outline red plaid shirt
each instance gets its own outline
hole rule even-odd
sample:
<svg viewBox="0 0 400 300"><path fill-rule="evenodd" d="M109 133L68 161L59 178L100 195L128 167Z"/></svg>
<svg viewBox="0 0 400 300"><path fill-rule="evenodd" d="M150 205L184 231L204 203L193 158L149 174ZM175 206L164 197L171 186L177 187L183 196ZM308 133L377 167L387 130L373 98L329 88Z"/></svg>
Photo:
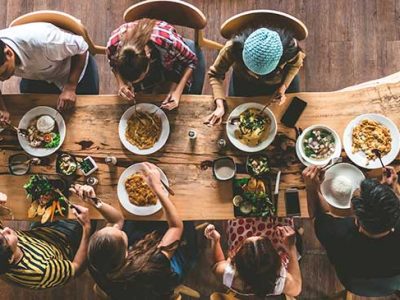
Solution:
<svg viewBox="0 0 400 300"><path fill-rule="evenodd" d="M197 64L197 57L184 42L182 37L177 32L173 26L164 21L157 21L152 33L150 39L160 54L161 63L167 71L176 73L180 78L187 67L195 69ZM137 25L138 21L126 23L115 30L112 33L107 44L107 55L111 67L115 66L117 55L123 43L121 39L122 34L127 31L128 28L131 28Z"/></svg>

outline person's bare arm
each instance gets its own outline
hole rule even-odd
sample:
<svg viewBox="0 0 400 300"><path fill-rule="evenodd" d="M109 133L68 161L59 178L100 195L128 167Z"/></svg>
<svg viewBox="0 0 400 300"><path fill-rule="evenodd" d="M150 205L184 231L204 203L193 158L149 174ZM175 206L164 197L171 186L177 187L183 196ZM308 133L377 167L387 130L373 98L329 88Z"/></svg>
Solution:
<svg viewBox="0 0 400 300"><path fill-rule="evenodd" d="M166 98L163 102L161 106L161 108L165 108L166 109L171 110L179 106L179 102L182 94L187 82L191 77L193 72L193 68L187 67L184 72L178 84L173 84L169 93Z"/></svg>
<svg viewBox="0 0 400 300"><path fill-rule="evenodd" d="M323 198L320 192L320 185L323 179L324 173L321 169L316 166L310 166L304 169L302 174L305 182L307 195L307 200L308 210L310 218L315 218L316 214L320 213L329 212L329 206Z"/></svg>
<svg viewBox="0 0 400 300"><path fill-rule="evenodd" d="M215 229L214 225L210 224L206 228L204 232L205 237L210 240L211 240L212 262L213 273L220 279L222 280L223 275L226 267L229 263L230 262L226 259L220 243L220 236L219 232Z"/></svg>
<svg viewBox="0 0 400 300"><path fill-rule="evenodd" d="M124 99L128 101L132 101L135 102L135 94L134 89L132 85L127 83L123 80L121 76L116 70L112 69L112 71L116 79L118 87L118 95Z"/></svg>

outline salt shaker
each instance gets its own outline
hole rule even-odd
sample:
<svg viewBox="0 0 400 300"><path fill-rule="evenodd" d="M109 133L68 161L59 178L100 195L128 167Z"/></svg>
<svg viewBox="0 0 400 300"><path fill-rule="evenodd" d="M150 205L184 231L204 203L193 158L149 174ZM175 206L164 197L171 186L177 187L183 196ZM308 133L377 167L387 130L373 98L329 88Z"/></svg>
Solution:
<svg viewBox="0 0 400 300"><path fill-rule="evenodd" d="M114 167L117 163L117 158L114 156L107 156L105 159L105 163L108 165L114 165Z"/></svg>
<svg viewBox="0 0 400 300"><path fill-rule="evenodd" d="M226 140L222 138L218 140L217 143L219 149L221 150L225 148L226 146Z"/></svg>
<svg viewBox="0 0 400 300"><path fill-rule="evenodd" d="M92 176L90 177L88 177L86 181L88 185L93 186L97 185L99 181L98 180L96 177Z"/></svg>
<svg viewBox="0 0 400 300"><path fill-rule="evenodd" d="M188 135L190 140L195 140L197 138L197 134L195 130L191 129L190 131L189 129Z"/></svg>

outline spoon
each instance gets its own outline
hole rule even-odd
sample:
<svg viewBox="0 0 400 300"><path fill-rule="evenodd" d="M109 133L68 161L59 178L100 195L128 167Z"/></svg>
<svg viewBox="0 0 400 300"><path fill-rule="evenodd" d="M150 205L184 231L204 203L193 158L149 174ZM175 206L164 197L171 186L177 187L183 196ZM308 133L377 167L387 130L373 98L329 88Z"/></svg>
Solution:
<svg viewBox="0 0 400 300"><path fill-rule="evenodd" d="M375 154L378 158L382 166L385 170L386 177L390 177L391 175L391 173L389 169L385 167L381 158L381 152L377 149L372 149L372 151L371 152Z"/></svg>

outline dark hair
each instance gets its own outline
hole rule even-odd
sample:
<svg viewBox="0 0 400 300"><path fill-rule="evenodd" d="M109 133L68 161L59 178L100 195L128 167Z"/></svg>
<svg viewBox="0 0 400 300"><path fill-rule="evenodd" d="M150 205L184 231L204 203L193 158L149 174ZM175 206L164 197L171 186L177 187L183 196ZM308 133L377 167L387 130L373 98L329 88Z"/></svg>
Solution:
<svg viewBox="0 0 400 300"><path fill-rule="evenodd" d="M9 262L13 254L13 253L10 248L6 239L3 234L0 234L0 274L3 274L7 272L10 268L10 262Z"/></svg>
<svg viewBox="0 0 400 300"><path fill-rule="evenodd" d="M232 259L232 261L236 268L240 277L251 289L257 296L265 297L265 295L272 293L276 285L276 281L279 276L280 269L282 265L280 257L268 238L261 238L253 241L246 240Z"/></svg>
<svg viewBox="0 0 400 300"><path fill-rule="evenodd" d="M115 65L115 69L125 81L135 81L146 71L150 63L150 58L147 57L145 51L145 46L150 44L150 38L154 27L157 21L152 19L145 18L138 21L136 25L133 29L126 32L122 42L123 43L119 51Z"/></svg>
<svg viewBox="0 0 400 300"><path fill-rule="evenodd" d="M254 27L250 27L241 31L236 35L232 38L233 46L233 53L235 60L243 62L242 54L245 42L248 37L256 30L260 28L266 28L270 30L276 31L279 35L282 43L283 49L283 53L281 58L278 65L280 65L295 57L301 49L298 45L298 43L295 39L293 34L290 30L283 28L277 28L269 26L260 26ZM273 71L271 74L275 73Z"/></svg>
<svg viewBox="0 0 400 300"><path fill-rule="evenodd" d="M5 63L6 59L6 56L4 52L5 50L6 45L0 38L0 66L1 66Z"/></svg>
<svg viewBox="0 0 400 300"><path fill-rule="evenodd" d="M368 232L374 234L382 233L391 229L396 225L400 217L400 202L394 191L388 186L380 183L372 179L364 179L361 184L361 192L359 197L353 197L352 200L353 208L356 216L361 226Z"/></svg>
<svg viewBox="0 0 400 300"><path fill-rule="evenodd" d="M120 300L125 299L133 300L138 299L154 300L159 299L169 299L178 283L177 274L172 271L169 261L164 262L154 258L160 251L175 246L175 243L168 247L162 249L158 247L161 239L155 231L147 235L130 249L126 257L126 248L117 238L109 237L105 238L105 234L94 234L90 241L88 251L89 269L96 282L103 288L101 282L110 287L110 291L104 290L111 298ZM123 248L122 252L117 248Z"/></svg>

